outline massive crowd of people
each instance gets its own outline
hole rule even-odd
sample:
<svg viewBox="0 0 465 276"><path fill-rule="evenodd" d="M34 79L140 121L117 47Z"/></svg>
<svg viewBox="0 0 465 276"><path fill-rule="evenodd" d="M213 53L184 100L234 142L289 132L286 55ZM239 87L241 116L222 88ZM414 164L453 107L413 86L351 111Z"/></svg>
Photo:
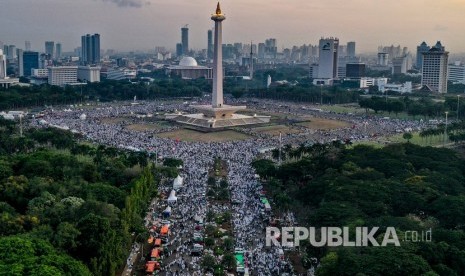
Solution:
<svg viewBox="0 0 465 276"><path fill-rule="evenodd" d="M178 192L178 201L172 208L171 221L171 237L166 248L166 258L163 262L161 275L204 275L200 265L202 256L192 256L192 234L198 227L197 217L205 220L209 205L206 198L208 170L212 165L214 157L220 157L228 163L228 179L231 201L238 204L232 204L232 216L235 247L243 248L250 274L255 275L292 275L292 267L289 261L283 256L281 248L265 247L265 228L267 224L260 199L261 185L256 179L254 171L250 164L261 150L277 147L280 142L278 136L258 132L252 128L245 128L238 130L252 135L250 139L239 141L217 142L188 142L158 137L155 133L175 130L180 127L162 123L157 130L136 131L128 129L128 125L149 120L158 113L189 110L187 103L173 102L147 102L140 104L126 103L122 104L102 105L93 108L47 111L43 118L33 121L32 126L52 125L70 129L80 133L93 142L123 148L156 152L159 158L170 157L182 159L185 164L181 174L184 178L184 185ZM310 110L297 104L288 104L284 107L278 102L257 100L247 104L252 108L295 116L307 115L329 119L343 120L348 123L348 127L330 130L316 130L297 125L290 125L299 131L283 135L282 144L297 144L312 142L328 142L335 139L366 140L375 140L381 137L408 130L420 130L427 124L421 121L412 121L326 112L315 109ZM167 203L163 201L153 201L146 219L148 229L158 219L156 215L164 209ZM160 187L162 192L168 194L172 188L170 181ZM132 264L133 260L132 254L127 262Z"/></svg>

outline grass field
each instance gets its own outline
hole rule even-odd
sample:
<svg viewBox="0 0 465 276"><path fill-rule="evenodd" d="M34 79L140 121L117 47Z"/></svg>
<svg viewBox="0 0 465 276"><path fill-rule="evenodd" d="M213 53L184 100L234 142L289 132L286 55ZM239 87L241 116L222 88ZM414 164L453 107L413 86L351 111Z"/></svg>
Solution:
<svg viewBox="0 0 465 276"><path fill-rule="evenodd" d="M163 129L163 127L157 124L134 124L124 127L129 130L140 131L146 131Z"/></svg>
<svg viewBox="0 0 465 276"><path fill-rule="evenodd" d="M283 125L274 125L270 126L266 126L258 127L254 128L254 130L260 133L263 133L275 136L277 136L281 133L284 134L288 134L299 133L299 131L298 129L294 129L291 127Z"/></svg>
<svg viewBox="0 0 465 276"><path fill-rule="evenodd" d="M442 146L444 143L444 136L436 136L429 138L421 138L418 133L412 133L413 137L409 142L417 145L426 146ZM398 143L399 142L406 142L406 141L403 137L402 138L403 134L398 134L400 135L396 135L389 137L388 137L390 142Z"/></svg>
<svg viewBox="0 0 465 276"><path fill-rule="evenodd" d="M321 109L326 111L330 111L338 113L343 113L347 114L350 113L360 115L365 115L367 111L363 108L361 108L354 104L355 105L325 105L321 106ZM378 111L380 112L376 113L372 110L368 110L368 115L370 116L387 117L399 119L419 120L421 119L425 120L425 118L421 116L415 116L415 117L410 115L405 112L401 112L397 114L393 113L389 114L388 112ZM431 118L427 118L426 120L429 119L433 119Z"/></svg>
<svg viewBox="0 0 465 276"><path fill-rule="evenodd" d="M255 114L269 116L271 116L271 120L280 120L285 119L290 117L291 115L285 113L273 112L272 112L265 110L248 109L246 110L237 112L238 114L242 114L252 116Z"/></svg>
<svg viewBox="0 0 465 276"><path fill-rule="evenodd" d="M310 119L310 121L298 123L296 124L310 129L321 130L325 130L342 128L350 126L350 124L346 122L343 121L319 118L314 117Z"/></svg>
<svg viewBox="0 0 465 276"><path fill-rule="evenodd" d="M223 131L206 133L188 129L181 129L173 131L157 134L157 136L164 138L175 139L179 139L180 141L195 142L222 142L240 140L245 140L251 137L251 136L231 130L227 130Z"/></svg>
<svg viewBox="0 0 465 276"><path fill-rule="evenodd" d="M366 145L370 145L376 147L382 147L390 143L404 143L408 141L403 138L403 134L398 134L392 136L379 138L377 141L367 141L355 142L354 145L358 145L361 144ZM418 133L412 133L413 137L410 141L410 143L422 146L443 147L444 143L443 136L437 136L429 138L421 138ZM450 145L450 142L446 142L446 146Z"/></svg>

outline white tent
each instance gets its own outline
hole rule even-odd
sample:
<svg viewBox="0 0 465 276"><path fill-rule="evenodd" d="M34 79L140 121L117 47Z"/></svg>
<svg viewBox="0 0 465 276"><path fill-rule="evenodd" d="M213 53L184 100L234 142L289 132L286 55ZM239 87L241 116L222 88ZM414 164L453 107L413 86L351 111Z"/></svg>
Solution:
<svg viewBox="0 0 465 276"><path fill-rule="evenodd" d="M172 203L176 203L177 201L176 193L175 190L172 190L170 194L170 195L167 200L169 204Z"/></svg>
<svg viewBox="0 0 465 276"><path fill-rule="evenodd" d="M3 118L7 120L14 120L14 116L11 114L2 114Z"/></svg>
<svg viewBox="0 0 465 276"><path fill-rule="evenodd" d="M194 220L196 223L203 224L203 220L199 215L195 215L194 218Z"/></svg>
<svg viewBox="0 0 465 276"><path fill-rule="evenodd" d="M169 206L163 211L163 215L166 217L169 217L171 214L171 207Z"/></svg>
<svg viewBox="0 0 465 276"><path fill-rule="evenodd" d="M173 189L176 190L180 189L183 185L183 179L179 174L173 181Z"/></svg>

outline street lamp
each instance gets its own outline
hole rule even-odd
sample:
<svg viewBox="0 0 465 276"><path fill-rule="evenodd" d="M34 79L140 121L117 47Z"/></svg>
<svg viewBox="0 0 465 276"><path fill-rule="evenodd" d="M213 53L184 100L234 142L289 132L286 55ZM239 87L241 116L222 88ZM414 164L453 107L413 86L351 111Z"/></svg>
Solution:
<svg viewBox="0 0 465 276"><path fill-rule="evenodd" d="M447 137L447 133L448 117L448 113L450 113L446 111L445 113L446 117L445 126L444 139L444 143L443 144L445 148L445 145Z"/></svg>
<svg viewBox="0 0 465 276"><path fill-rule="evenodd" d="M457 122L459 119L459 103L460 95L457 95Z"/></svg>

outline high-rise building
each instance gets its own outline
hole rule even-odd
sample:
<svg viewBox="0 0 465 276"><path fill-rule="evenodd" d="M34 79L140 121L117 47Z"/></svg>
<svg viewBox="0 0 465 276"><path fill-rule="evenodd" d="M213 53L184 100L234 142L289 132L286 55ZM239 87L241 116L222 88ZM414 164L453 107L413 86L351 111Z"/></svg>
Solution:
<svg viewBox="0 0 465 276"><path fill-rule="evenodd" d="M359 79L363 77L365 77L365 73L366 67L365 63L347 63L346 66L346 77L348 78Z"/></svg>
<svg viewBox="0 0 465 276"><path fill-rule="evenodd" d="M177 43L176 46L176 56L180 57L181 56L183 55L183 48L181 43Z"/></svg>
<svg viewBox="0 0 465 276"><path fill-rule="evenodd" d="M322 38L319 42L319 59L318 74L318 78L323 78L332 79L337 77L338 67L338 50L339 42L338 38Z"/></svg>
<svg viewBox="0 0 465 276"><path fill-rule="evenodd" d="M259 43L258 46L258 58L259 58L263 59L265 56L265 43Z"/></svg>
<svg viewBox="0 0 465 276"><path fill-rule="evenodd" d="M101 52L100 43L100 36L99 34L96 34L92 35L92 63L99 63L100 61L100 50Z"/></svg>
<svg viewBox="0 0 465 276"><path fill-rule="evenodd" d="M0 49L0 79L5 79L7 76L7 71L6 63L7 57L3 54L3 50Z"/></svg>
<svg viewBox="0 0 465 276"><path fill-rule="evenodd" d="M423 56L422 54L429 51L430 49L430 47L425 43L427 42L422 42L418 47L417 45L416 59L416 63L415 65L417 69L421 69L422 68L422 64Z"/></svg>
<svg viewBox="0 0 465 276"><path fill-rule="evenodd" d="M448 62L448 58L449 52L445 51L445 49L438 40L435 46L431 47L431 49L427 52L422 53L423 58L422 61L422 75L421 82L422 86L426 85L434 92L443 93L447 93L447 84Z"/></svg>
<svg viewBox="0 0 465 276"><path fill-rule="evenodd" d="M383 46L378 47L378 52L388 53L389 54L389 58L393 59L394 58L403 55L403 51L407 51L409 50L405 47L403 48L402 49L400 45L396 46L392 45L391 46L387 46L383 47Z"/></svg>
<svg viewBox="0 0 465 276"><path fill-rule="evenodd" d="M392 73L395 74L406 74L409 69L408 66L408 57L406 54L405 56L397 57L393 59Z"/></svg>
<svg viewBox="0 0 465 276"><path fill-rule="evenodd" d="M50 85L63 86L70 84L71 84L77 83L77 75L78 67L76 66L62 66L58 67L49 67L48 70L48 82Z"/></svg>
<svg viewBox="0 0 465 276"><path fill-rule="evenodd" d="M275 38L265 39L265 58L276 58L277 54L277 41Z"/></svg>
<svg viewBox="0 0 465 276"><path fill-rule="evenodd" d="M10 45L8 46L8 50L7 59L10 60L14 60L17 56L16 50L16 46L14 45Z"/></svg>
<svg viewBox="0 0 465 276"><path fill-rule="evenodd" d="M213 57L213 32L210 28L207 33L208 38L207 51L207 55L208 59L212 59Z"/></svg>
<svg viewBox="0 0 465 276"><path fill-rule="evenodd" d="M89 35L91 34L87 34L81 37L81 63L84 64L95 64L100 62L100 36L99 34Z"/></svg>
<svg viewBox="0 0 465 276"><path fill-rule="evenodd" d="M81 63L87 63L87 54L88 50L87 49L88 41L90 41L90 35L88 34L89 35L81 36L81 56L80 54L81 59ZM88 38L89 36L89 40Z"/></svg>
<svg viewBox="0 0 465 276"><path fill-rule="evenodd" d="M8 54L9 45L6 45L6 43L3 47L3 56L4 54L7 58Z"/></svg>
<svg viewBox="0 0 465 276"><path fill-rule="evenodd" d="M182 38L181 36L182 50L182 54L184 55L188 55L189 53L189 39L188 34L189 32L188 25L185 25L182 29L181 27L181 32Z"/></svg>
<svg viewBox="0 0 465 276"><path fill-rule="evenodd" d="M99 67L84 66L78 66L77 77L81 82L91 82L89 83L96 82L100 82L100 72L101 68Z"/></svg>
<svg viewBox="0 0 465 276"><path fill-rule="evenodd" d="M389 58L389 54L387 53L381 52L377 54L378 58L378 60L377 64L381 66L388 66Z"/></svg>
<svg viewBox="0 0 465 276"><path fill-rule="evenodd" d="M454 83L458 83L465 84L465 65L464 65L459 61L457 61L453 63L455 64L449 64L448 67L448 81L450 81Z"/></svg>
<svg viewBox="0 0 465 276"><path fill-rule="evenodd" d="M52 59L54 58L55 48L55 43L52 41L46 41L45 44L45 54L49 57L47 58Z"/></svg>
<svg viewBox="0 0 465 276"><path fill-rule="evenodd" d="M345 45L339 45L338 48L338 56L343 57L347 56L347 46Z"/></svg>
<svg viewBox="0 0 465 276"><path fill-rule="evenodd" d="M47 55L45 54L40 54L39 61L39 69L46 69L50 64L51 66L51 62L48 60L47 59Z"/></svg>
<svg viewBox="0 0 465 276"><path fill-rule="evenodd" d="M57 43L56 46L55 57L57 60L61 58L62 52L62 47L61 43Z"/></svg>
<svg viewBox="0 0 465 276"><path fill-rule="evenodd" d="M23 50L21 49L17 49L18 65L18 74L20 77L24 76L24 71L23 54Z"/></svg>
<svg viewBox="0 0 465 276"><path fill-rule="evenodd" d="M34 69L38 69L40 68L39 63L39 53L37 52L30 51L27 51L23 52L23 64L24 76L31 76L32 74L32 70Z"/></svg>
<svg viewBox="0 0 465 276"><path fill-rule="evenodd" d="M355 57L356 55L356 43L354 42L348 42L347 45L347 56L351 57Z"/></svg>
<svg viewBox="0 0 465 276"><path fill-rule="evenodd" d="M25 41L25 51L31 51L31 42L29 41Z"/></svg>
<svg viewBox="0 0 465 276"><path fill-rule="evenodd" d="M250 72L249 73L250 75L249 76L252 81L253 77L254 64L253 55L253 44L251 41L250 48L250 62L249 67L250 65L249 70Z"/></svg>

